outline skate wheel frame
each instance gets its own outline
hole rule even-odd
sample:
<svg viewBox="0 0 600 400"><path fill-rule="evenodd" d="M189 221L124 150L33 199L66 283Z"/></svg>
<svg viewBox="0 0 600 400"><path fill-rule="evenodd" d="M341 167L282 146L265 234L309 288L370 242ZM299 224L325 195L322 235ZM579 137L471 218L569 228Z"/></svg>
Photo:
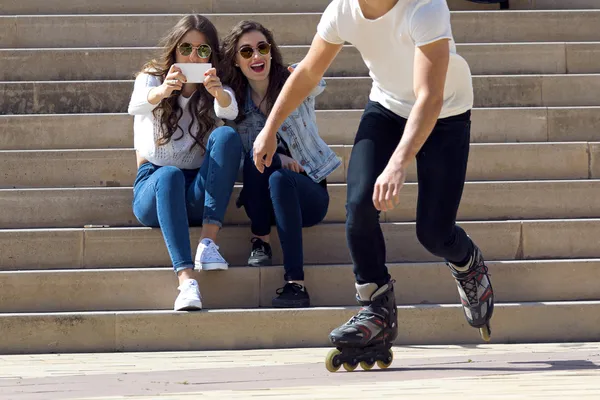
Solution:
<svg viewBox="0 0 600 400"><path fill-rule="evenodd" d="M372 358L368 361L364 360L359 362L354 357L351 362L340 362L343 358L339 349L335 348L329 351L326 357L325 364L326 369L330 372L336 372L342 367L349 372L355 371L359 364L363 370L368 371L372 369L376 363L380 369L387 369L392 363L394 358L392 349L387 349L387 357L384 356L384 359L376 359Z"/></svg>
<svg viewBox="0 0 600 400"><path fill-rule="evenodd" d="M491 329L489 323L484 326L479 328L480 333L481 337L484 341L489 342L491 339Z"/></svg>

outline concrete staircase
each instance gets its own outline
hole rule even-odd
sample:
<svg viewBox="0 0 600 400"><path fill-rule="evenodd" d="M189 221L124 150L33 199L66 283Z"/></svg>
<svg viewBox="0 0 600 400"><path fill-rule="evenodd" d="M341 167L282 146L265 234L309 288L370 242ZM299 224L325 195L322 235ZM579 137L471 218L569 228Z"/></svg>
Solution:
<svg viewBox="0 0 600 400"><path fill-rule="evenodd" d="M246 268L250 237L245 214L231 205L220 241L221 249L233 268L225 272L201 273L199 279L207 310L199 313L170 312L177 290L160 230L141 227L131 212L132 184L135 174L132 119L124 113L131 93L133 74L152 53L159 37L185 13L194 11L209 15L222 34L243 17L265 22L283 47L286 63L300 60L306 52L326 0L285 1L275 0L151 0L142 2L38 0L24 2L11 0L2 5L0 20L0 316L0 353L76 352L267 348L328 345L327 333L355 313L353 279L343 226L346 168L357 123L371 82L356 50L347 45L327 75L328 89L318 100L320 133L345 163L330 179L331 206L324 224L305 230L306 279L314 308L303 310L268 309L274 290L282 284L282 267ZM600 334L600 23L600 2L593 0L511 0L512 11L498 11L496 6L449 0L459 52L467 59L473 71L476 97L468 178L458 218L488 258L498 302L492 325L494 342L596 341ZM390 268L396 280L401 328L397 344L480 344L479 333L466 325L448 269L419 245L414 234L416 187L413 169L399 208L382 216ZM279 246L275 246L275 262L282 263ZM200 232L193 228L191 238L195 244ZM87 225L109 225L105 228L83 228Z"/></svg>

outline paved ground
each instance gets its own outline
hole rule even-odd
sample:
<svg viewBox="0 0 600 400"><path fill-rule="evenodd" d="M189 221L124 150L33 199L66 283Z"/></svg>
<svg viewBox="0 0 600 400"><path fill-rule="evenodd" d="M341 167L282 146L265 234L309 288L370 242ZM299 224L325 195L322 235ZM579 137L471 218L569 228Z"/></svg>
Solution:
<svg viewBox="0 0 600 400"><path fill-rule="evenodd" d="M342 369L336 373L329 373L324 366L324 358L329 349L304 349L202 352L83 354L30 355L0 356L0 400L51 399L235 399L265 397L272 399L423 399L571 399L600 399L600 343L577 343L571 344L394 347L395 359L390 369L347 372Z"/></svg>

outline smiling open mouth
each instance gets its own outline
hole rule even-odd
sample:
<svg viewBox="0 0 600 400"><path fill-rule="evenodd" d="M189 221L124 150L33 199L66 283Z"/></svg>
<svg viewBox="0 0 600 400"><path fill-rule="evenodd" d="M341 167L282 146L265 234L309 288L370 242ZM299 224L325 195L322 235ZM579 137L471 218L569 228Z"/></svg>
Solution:
<svg viewBox="0 0 600 400"><path fill-rule="evenodd" d="M264 71L265 69L265 63L263 62L258 62L250 65L250 68L255 72L259 73Z"/></svg>

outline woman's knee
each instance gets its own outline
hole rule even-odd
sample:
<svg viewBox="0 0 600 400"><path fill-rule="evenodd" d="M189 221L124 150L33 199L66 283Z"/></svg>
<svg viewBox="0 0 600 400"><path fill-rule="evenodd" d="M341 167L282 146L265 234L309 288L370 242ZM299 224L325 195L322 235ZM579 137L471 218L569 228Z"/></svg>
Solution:
<svg viewBox="0 0 600 400"><path fill-rule="evenodd" d="M227 126L223 126L215 129L211 134L209 139L212 143L211 149L217 147L225 151L230 152L235 155L239 157L241 154L243 146L241 139L239 135L233 128Z"/></svg>
<svg viewBox="0 0 600 400"><path fill-rule="evenodd" d="M271 193L280 193L284 191L290 190L294 188L296 183L292 171L284 169L280 169L275 171L270 175L269 180L269 186Z"/></svg>
<svg viewBox="0 0 600 400"><path fill-rule="evenodd" d="M156 176L155 189L158 190L163 189L171 190L179 188L185 189L185 178L184 174L182 170L176 167L172 166L165 166L160 168L154 173Z"/></svg>

